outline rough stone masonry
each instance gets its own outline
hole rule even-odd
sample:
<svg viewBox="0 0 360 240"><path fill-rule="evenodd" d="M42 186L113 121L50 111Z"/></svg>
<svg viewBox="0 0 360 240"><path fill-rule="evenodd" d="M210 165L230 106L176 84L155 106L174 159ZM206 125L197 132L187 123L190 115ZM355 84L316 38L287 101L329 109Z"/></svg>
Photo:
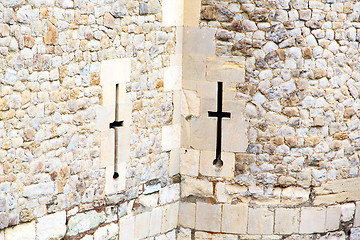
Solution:
<svg viewBox="0 0 360 240"><path fill-rule="evenodd" d="M360 2L353 0L76 0L1 0L0 8L0 240L78 239L87 240L120 239L172 240L239 239L279 239L360 240L360 187L359 164L360 136L360 49ZM221 146L217 149L217 119L208 115L217 110L219 81L222 85L222 111L232 115L221 120ZM124 122L116 134L108 125L116 120ZM222 164L213 164L218 154L220 148ZM119 178L112 178L115 171L119 173Z"/></svg>

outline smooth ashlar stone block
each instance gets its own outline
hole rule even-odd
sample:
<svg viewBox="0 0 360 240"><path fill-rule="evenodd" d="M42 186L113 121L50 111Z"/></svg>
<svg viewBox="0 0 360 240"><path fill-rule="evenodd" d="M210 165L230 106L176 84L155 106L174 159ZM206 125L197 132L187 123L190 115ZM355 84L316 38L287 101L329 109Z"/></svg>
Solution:
<svg viewBox="0 0 360 240"><path fill-rule="evenodd" d="M201 0L184 0L184 26L194 26L194 27L199 25L200 16Z"/></svg>
<svg viewBox="0 0 360 240"><path fill-rule="evenodd" d="M201 230L213 232L220 232L221 218L221 205L214 205L206 203L198 202L196 204L196 228L197 230Z"/></svg>
<svg viewBox="0 0 360 240"><path fill-rule="evenodd" d="M183 80L186 81L205 81L206 65L206 56L204 55L190 54L184 54L182 59L183 61Z"/></svg>
<svg viewBox="0 0 360 240"><path fill-rule="evenodd" d="M326 208L318 207L303 207L305 208L301 208L301 214L300 229L300 233L313 233L324 232L326 228L325 229L326 213Z"/></svg>
<svg viewBox="0 0 360 240"><path fill-rule="evenodd" d="M141 239L146 237L149 236L150 226L150 221L151 213L149 212L144 212L144 213L136 215L135 218L135 239Z"/></svg>
<svg viewBox="0 0 360 240"><path fill-rule="evenodd" d="M181 89L182 77L182 67L180 66L169 66L171 67L166 67L164 70L164 91L174 91L179 90Z"/></svg>
<svg viewBox="0 0 360 240"><path fill-rule="evenodd" d="M37 220L36 229L37 240L57 239L61 239L65 236L66 232L66 213L65 211L61 211L53 214L47 215Z"/></svg>
<svg viewBox="0 0 360 240"><path fill-rule="evenodd" d="M221 159L223 162L223 166L219 167L214 165L213 162L215 160L216 156L216 152L214 151L201 151L200 154L200 174L206 176L222 177L226 177L229 178L234 177L235 159L235 155L234 153L224 152L221 153Z"/></svg>
<svg viewBox="0 0 360 240"><path fill-rule="evenodd" d="M341 207L341 221L346 222L352 220L354 216L355 210L355 204L353 203L346 203L348 204L343 204Z"/></svg>
<svg viewBox="0 0 360 240"><path fill-rule="evenodd" d="M250 208L249 210L248 229L248 233L251 234L272 234L273 232L274 218L274 212L266 208Z"/></svg>
<svg viewBox="0 0 360 240"><path fill-rule="evenodd" d="M165 151L169 151L173 149L180 148L180 135L181 129L180 124L175 124L177 125L171 125L162 127L162 150Z"/></svg>
<svg viewBox="0 0 360 240"><path fill-rule="evenodd" d="M154 208L151 212L150 227L150 234L148 235L152 236L160 233L162 228L161 223L162 223L163 213L163 208L161 207L156 207L158 208Z"/></svg>
<svg viewBox="0 0 360 240"><path fill-rule="evenodd" d="M199 173L199 168L200 152L196 150L190 149L181 149L180 152L180 173L184 175L187 175L197 177Z"/></svg>
<svg viewBox="0 0 360 240"><path fill-rule="evenodd" d="M179 224L184 227L190 228L194 228L195 226L195 213L196 205L193 203L184 202L180 202L179 215Z"/></svg>
<svg viewBox="0 0 360 240"><path fill-rule="evenodd" d="M182 0L163 0L162 3L162 26L164 27L175 26L179 26L183 24L184 14L184 1Z"/></svg>
<svg viewBox="0 0 360 240"><path fill-rule="evenodd" d="M206 115L202 114L203 115L198 118L191 118L190 123L190 146L194 149L212 151L216 150L216 128L217 120L214 118L210 118ZM209 108L210 112L216 109L211 109ZM201 100L203 101L201 102L205 104L205 100Z"/></svg>
<svg viewBox="0 0 360 240"><path fill-rule="evenodd" d="M247 233L247 225L248 225L247 221L248 217L248 206L245 204L230 205L226 204L227 205L223 205L222 222L222 226L221 231L226 233L245 234Z"/></svg>
<svg viewBox="0 0 360 240"><path fill-rule="evenodd" d="M214 28L187 27L184 27L183 38L183 51L184 55L188 54L199 55L204 55L206 56L211 55L215 55L215 37L216 29Z"/></svg>
<svg viewBox="0 0 360 240"><path fill-rule="evenodd" d="M178 223L179 209L179 202L177 202L172 204L166 205L163 209L162 230L163 234L165 232L167 232L177 227Z"/></svg>
<svg viewBox="0 0 360 240"><path fill-rule="evenodd" d="M207 62L206 81L215 81L242 83L245 81L245 74L244 57L225 57L211 56L207 58Z"/></svg>
<svg viewBox="0 0 360 240"><path fill-rule="evenodd" d="M20 224L14 227L6 228L5 231L5 240L25 240L23 239L30 240L35 240L36 238L36 228L35 221L31 221L33 222Z"/></svg>
<svg viewBox="0 0 360 240"><path fill-rule="evenodd" d="M200 114L200 99L197 95L197 92L195 91L188 90L184 90L182 91L181 106L181 113L185 118L191 116L199 116Z"/></svg>
<svg viewBox="0 0 360 240"><path fill-rule="evenodd" d="M277 208L279 209L275 209L275 233L280 234L287 234L298 233L299 231L300 210L295 208L296 209L284 208Z"/></svg>
<svg viewBox="0 0 360 240"><path fill-rule="evenodd" d="M326 231L333 231L338 229L339 228L341 212L341 206L339 205L334 205L336 206L331 206L327 207L326 212Z"/></svg>
<svg viewBox="0 0 360 240"><path fill-rule="evenodd" d="M135 234L134 236L135 230L135 217L130 215L128 216L126 216L120 219L119 224L119 240L124 240L135 239Z"/></svg>

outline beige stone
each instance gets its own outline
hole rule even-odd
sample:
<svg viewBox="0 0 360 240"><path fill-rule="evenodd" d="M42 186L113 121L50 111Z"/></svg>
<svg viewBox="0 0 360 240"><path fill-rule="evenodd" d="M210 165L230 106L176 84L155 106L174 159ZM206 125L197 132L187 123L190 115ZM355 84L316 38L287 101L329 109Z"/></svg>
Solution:
<svg viewBox="0 0 360 240"><path fill-rule="evenodd" d="M214 118L210 118L206 115L202 114L203 115L198 118L191 118L190 123L190 146L195 149L200 150L214 151L216 148L216 119ZM202 105L207 102L203 98L202 100Z"/></svg>
<svg viewBox="0 0 360 240"><path fill-rule="evenodd" d="M331 206L327 207L326 212L326 231L334 231L338 229L339 228L341 212L341 207L338 205L334 205L336 206Z"/></svg>
<svg viewBox="0 0 360 240"><path fill-rule="evenodd" d="M36 236L36 228L35 221L34 221L27 223L23 223L13 227L6 228L5 231L5 240L25 240L23 239L30 240L35 240Z"/></svg>
<svg viewBox="0 0 360 240"><path fill-rule="evenodd" d="M164 69L164 91L173 91L180 90L182 87L181 82L182 84L182 67L180 66L171 66Z"/></svg>
<svg viewBox="0 0 360 240"><path fill-rule="evenodd" d="M177 202L172 204L164 206L163 211L162 228L162 232L167 232L173 229L178 225L179 209L179 202Z"/></svg>
<svg viewBox="0 0 360 240"><path fill-rule="evenodd" d="M135 216L135 239L141 239L146 237L149 236L150 226L150 221L151 213L149 212L144 212L146 213L139 214Z"/></svg>
<svg viewBox="0 0 360 240"><path fill-rule="evenodd" d="M184 202L180 202L179 213L179 224L184 227L189 228L194 228L195 226L195 211L196 205L193 203Z"/></svg>
<svg viewBox="0 0 360 240"><path fill-rule="evenodd" d="M360 202L356 202L356 206L354 220L354 227L356 227L360 226Z"/></svg>
<svg viewBox="0 0 360 240"><path fill-rule="evenodd" d="M245 68L243 64L245 59L242 57L215 57L211 56L207 58L207 64L206 81L214 81L242 83L245 81Z"/></svg>
<svg viewBox="0 0 360 240"><path fill-rule="evenodd" d="M197 26L199 25L200 15L201 0L184 0L184 26Z"/></svg>
<svg viewBox="0 0 360 240"><path fill-rule="evenodd" d="M221 218L221 205L214 205L206 203L201 202L197 202L196 205L196 229L201 230L213 232L220 232Z"/></svg>
<svg viewBox="0 0 360 240"><path fill-rule="evenodd" d="M274 216L274 212L266 208L249 208L248 229L248 233L251 234L273 234Z"/></svg>
<svg viewBox="0 0 360 240"><path fill-rule="evenodd" d="M307 190L302 188L296 187L287 187L282 190L281 197L281 202L287 204L298 204L304 202L305 202L308 200L310 192Z"/></svg>
<svg viewBox="0 0 360 240"><path fill-rule="evenodd" d="M188 90L184 90L183 92L182 90L181 108L181 113L185 118L191 116L200 116L200 99L197 95L195 91Z"/></svg>
<svg viewBox="0 0 360 240"><path fill-rule="evenodd" d="M180 136L181 128L179 124L174 124L176 125L171 125L162 127L162 147L163 151L169 151L173 149L180 148Z"/></svg>
<svg viewBox="0 0 360 240"><path fill-rule="evenodd" d="M60 239L64 237L66 232L66 214L65 210L60 212L55 213L48 215L47 215L37 220L36 229L37 239L40 240L44 240L53 238L56 239Z"/></svg>
<svg viewBox="0 0 360 240"><path fill-rule="evenodd" d="M300 232L301 233L312 233L325 232L326 208L318 207L302 207L301 210Z"/></svg>
<svg viewBox="0 0 360 240"><path fill-rule="evenodd" d="M181 149L174 149L170 152L169 169L169 173L172 177L173 176L180 173L180 154L181 154L183 150Z"/></svg>
<svg viewBox="0 0 360 240"><path fill-rule="evenodd" d="M152 236L160 233L162 229L162 225L163 212L163 208L161 207L156 207L158 208L154 208L151 212L150 227L149 236Z"/></svg>
<svg viewBox="0 0 360 240"><path fill-rule="evenodd" d="M227 203L231 201L231 198L226 190L225 183L223 182L217 182L215 186L215 195L217 202L222 203Z"/></svg>
<svg viewBox="0 0 360 240"><path fill-rule="evenodd" d="M248 208L249 207L245 204L240 204L232 205L225 204L223 207L222 221L222 225L221 232L240 234L246 234L247 230Z"/></svg>
<svg viewBox="0 0 360 240"><path fill-rule="evenodd" d="M211 197L213 194L213 187L212 183L205 180L198 179L190 177L184 177L181 183L181 196L182 198L187 197L193 195L193 196L206 197Z"/></svg>
<svg viewBox="0 0 360 240"><path fill-rule="evenodd" d="M360 201L360 178L358 177L356 178L344 179L332 181L326 183L319 187L314 188L315 192L315 196L314 203L316 205L330 205L332 204L353 201Z"/></svg>
<svg viewBox="0 0 360 240"><path fill-rule="evenodd" d="M135 239L135 234L134 236L135 230L135 217L130 215L124 217L119 220L119 240L122 240Z"/></svg>
<svg viewBox="0 0 360 240"><path fill-rule="evenodd" d="M196 150L190 149L181 149L180 152L180 173L186 175L197 177L199 173L199 166L200 152Z"/></svg>
<svg viewBox="0 0 360 240"><path fill-rule="evenodd" d="M200 174L205 176L222 177L227 177L229 178L234 177L235 159L235 155L234 153L222 152L221 155L221 159L223 162L223 166L219 167L213 164L214 160L216 159L216 155L215 151L201 151L200 154Z"/></svg>
<svg viewBox="0 0 360 240"><path fill-rule="evenodd" d="M162 26L164 27L175 26L179 26L183 24L184 14L184 1L182 0L166 0L162 1Z"/></svg>
<svg viewBox="0 0 360 240"><path fill-rule="evenodd" d="M5 240L5 230L0 230L0 240Z"/></svg>
<svg viewBox="0 0 360 240"><path fill-rule="evenodd" d="M197 55L214 55L215 53L215 35L216 29L212 28L189 27L184 27L183 38L183 51L184 55L188 54ZM202 43L200 44L193 44L195 43ZM173 0L169 0L167 1L171 1Z"/></svg>
<svg viewBox="0 0 360 240"><path fill-rule="evenodd" d="M298 233L299 231L300 210L296 208L295 209L285 208L278 208L276 209L275 210L275 233L280 234L289 234Z"/></svg>
<svg viewBox="0 0 360 240"><path fill-rule="evenodd" d="M183 59L183 69L182 67L183 73L182 73L184 84L183 82L184 89L190 89L185 87L188 85L186 83L186 81L198 82L199 81L205 81L206 65L206 57L203 55L188 54L184 54ZM192 89L194 88L189 88Z"/></svg>
<svg viewBox="0 0 360 240"><path fill-rule="evenodd" d="M199 231L196 231L195 234L195 240L238 240L238 236L237 235L227 234L211 233ZM251 238L247 238L245 239L249 239ZM261 238L256 238L259 239Z"/></svg>

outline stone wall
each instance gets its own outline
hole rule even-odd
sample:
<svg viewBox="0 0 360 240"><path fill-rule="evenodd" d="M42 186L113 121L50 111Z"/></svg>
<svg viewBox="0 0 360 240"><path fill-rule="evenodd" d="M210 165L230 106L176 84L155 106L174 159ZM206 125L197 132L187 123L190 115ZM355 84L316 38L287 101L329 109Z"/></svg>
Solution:
<svg viewBox="0 0 360 240"><path fill-rule="evenodd" d="M359 77L360 3L348 0L324 0L320 1L290 0L255 1L249 0L85 0L5 0L0 5L0 80L0 230L0 239L119 239L123 240L138 239L289 239L358 239L360 234L360 194L358 130ZM218 107L218 81L223 83L221 107L231 116L222 119L221 162L215 164L217 141L217 119L208 115ZM114 162L115 130L108 127L115 119L115 108L123 125L117 131L118 163ZM120 174L119 178L113 178L114 170Z"/></svg>
<svg viewBox="0 0 360 240"><path fill-rule="evenodd" d="M175 16L165 10L173 5L157 0L140 1L124 0L84 0L7 0L0 3L0 132L0 230L0 239L81 239L114 239L120 235L120 239L140 238L156 235L169 235L167 239L172 239L173 230L177 225L179 190L178 177L170 177L168 165L171 143L164 144L162 128L173 125L173 101L172 88L167 87L174 77L170 67L172 62L171 58L176 52ZM119 112L126 112L127 116L122 116L126 130L120 133L129 143L120 142L122 155L119 171L121 182L113 181L114 165L114 156L110 154L114 148L113 130L109 129L109 123L114 121L115 107L115 83L122 83L121 102ZM151 221L158 225L144 226ZM132 234L127 228L134 229Z"/></svg>

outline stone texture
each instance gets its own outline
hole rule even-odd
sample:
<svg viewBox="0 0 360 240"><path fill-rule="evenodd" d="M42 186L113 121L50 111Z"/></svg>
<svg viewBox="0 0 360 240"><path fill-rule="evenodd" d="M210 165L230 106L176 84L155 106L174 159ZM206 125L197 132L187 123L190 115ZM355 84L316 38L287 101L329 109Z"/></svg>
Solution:
<svg viewBox="0 0 360 240"><path fill-rule="evenodd" d="M241 204L231 205L225 204L224 206L223 204L223 209L221 227L221 232L239 234L246 234L247 230L248 208L249 207L245 204Z"/></svg>
<svg viewBox="0 0 360 240"><path fill-rule="evenodd" d="M294 209L278 208L276 209L275 210L275 221L274 232L278 234L287 234L298 233L299 231L300 210L298 209Z"/></svg>
<svg viewBox="0 0 360 240"><path fill-rule="evenodd" d="M354 227L356 227L360 226L360 202L356 202L356 206L354 220Z"/></svg>
<svg viewBox="0 0 360 240"><path fill-rule="evenodd" d="M36 225L36 231L37 239L60 239L64 237L66 232L66 213L67 212L63 211L58 213L50 214L38 219Z"/></svg>
<svg viewBox="0 0 360 240"><path fill-rule="evenodd" d="M208 197L212 196L213 192L213 187L211 183L207 181L199 179L191 178L192 177L187 177L182 180L181 185L181 197L185 197L193 195L194 196L204 197Z"/></svg>
<svg viewBox="0 0 360 240"><path fill-rule="evenodd" d="M105 215L102 211L102 213L98 213L95 211L90 211L90 212L78 214L70 218L68 222L68 226L67 235L72 236L95 228L105 221Z"/></svg>
<svg viewBox="0 0 360 240"><path fill-rule="evenodd" d="M301 233L303 233L325 232L326 211L326 209L325 208L317 207L305 207L301 209L300 232Z"/></svg>
<svg viewBox="0 0 360 240"><path fill-rule="evenodd" d="M269 210L265 208L249 208L248 229L248 233L251 234L273 234L274 218L274 212Z"/></svg>
<svg viewBox="0 0 360 240"><path fill-rule="evenodd" d="M221 205L214 205L200 202L196 202L196 229L212 232L220 232L221 220Z"/></svg>
<svg viewBox="0 0 360 240"><path fill-rule="evenodd" d="M339 206L328 206L326 212L326 231L333 231L338 229L339 228L341 213L341 207Z"/></svg>
<svg viewBox="0 0 360 240"><path fill-rule="evenodd" d="M36 232L35 230L36 226L35 221L33 221L29 223L25 223L15 226L16 227L6 228L5 231L5 240L19 240L24 239L35 240L36 238Z"/></svg>

